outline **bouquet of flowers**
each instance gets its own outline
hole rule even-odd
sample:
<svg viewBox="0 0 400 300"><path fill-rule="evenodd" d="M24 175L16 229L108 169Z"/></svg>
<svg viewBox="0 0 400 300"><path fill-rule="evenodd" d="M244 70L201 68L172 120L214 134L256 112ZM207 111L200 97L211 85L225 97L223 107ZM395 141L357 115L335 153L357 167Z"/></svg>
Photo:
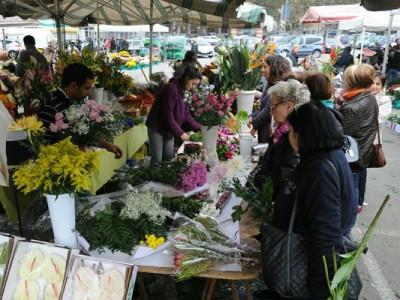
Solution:
<svg viewBox="0 0 400 300"><path fill-rule="evenodd" d="M26 70L22 78L18 82L15 95L17 100L18 104L24 107L24 112L29 113L36 110L50 94L54 87L53 84L53 78L52 74L50 70L46 70L46 71L39 67L37 61L31 57L31 62L25 66Z"/></svg>
<svg viewBox="0 0 400 300"><path fill-rule="evenodd" d="M80 213L77 218L77 229L89 242L92 250L108 248L113 251L121 251L130 254L136 245L145 239L149 246L159 246L163 239L153 239L154 235L161 237L166 234L167 228L165 221L169 212L161 206L163 201L160 193L132 191L121 196L113 200L106 201L102 207L98 207L98 202L94 205L90 204L86 204L84 209Z"/></svg>
<svg viewBox="0 0 400 300"><path fill-rule="evenodd" d="M43 144L43 134L45 133L45 129L42 121L38 120L36 115L31 116L24 116L18 119L10 126L9 130L21 131L25 131L27 135L29 143L28 147L30 150L30 152L36 155L37 151L39 145Z"/></svg>
<svg viewBox="0 0 400 300"><path fill-rule="evenodd" d="M65 67L73 63L80 63L84 65L90 69L94 73L96 77L95 82L96 87L105 87L106 82L110 76L111 72L111 67L105 54L95 54L97 53L91 50L84 48L81 53L77 52L67 53L60 53L58 59L56 63L56 72L59 78L60 77Z"/></svg>
<svg viewBox="0 0 400 300"><path fill-rule="evenodd" d="M231 108L233 102L235 98L231 95L219 95L211 92L206 88L201 88L190 97L191 106L195 117L198 122L202 125L210 127L219 125L223 123L227 115Z"/></svg>
<svg viewBox="0 0 400 300"><path fill-rule="evenodd" d="M77 104L73 105L63 113L57 113L55 116L55 122L50 125L50 131L56 133L60 133L68 136L72 136L72 141L77 144L83 146L99 146L102 141L108 142L112 142L114 137L122 132L124 127L123 119L116 119L109 106L102 104L100 104L92 100L89 100L82 104Z"/></svg>
<svg viewBox="0 0 400 300"><path fill-rule="evenodd" d="M179 216L175 221L174 228L171 232L171 239L173 243L175 253L174 258L174 264L179 280L185 280L197 275L206 271L215 264L220 263L234 263L251 265L255 266L258 262L258 254L252 251L239 247L224 234L220 230L217 221L210 217L200 215L193 220L183 216Z"/></svg>
<svg viewBox="0 0 400 300"><path fill-rule="evenodd" d="M15 117L17 104L15 99L12 93L8 83L9 83L8 76L4 75L0 75L0 101L10 113L13 117Z"/></svg>
<svg viewBox="0 0 400 300"><path fill-rule="evenodd" d="M265 48L263 45L259 45L253 52L250 52L246 44L239 44L241 45L236 45L230 48L225 52L220 53L219 60L220 71L218 73L222 91L233 90L237 88L241 90L255 90L259 83L261 76L261 69L262 69L265 52Z"/></svg>
<svg viewBox="0 0 400 300"><path fill-rule="evenodd" d="M134 168L120 171L120 175L122 180L134 186L150 181L171 185L180 191L187 192L204 185L207 183L207 167L205 162L198 160L184 157L170 162L163 162L158 166L153 166L148 168L144 167Z"/></svg>
<svg viewBox="0 0 400 300"><path fill-rule="evenodd" d="M217 151L218 157L220 161L225 161L233 158L239 151L239 141L228 128L224 126L220 126L218 131L217 146Z"/></svg>
<svg viewBox="0 0 400 300"><path fill-rule="evenodd" d="M121 67L123 63L120 59L117 58L112 60L110 65L111 69L111 71L107 80L105 84L105 88L110 91L115 95L118 97L126 95L133 86L133 82L132 77L123 74L120 70Z"/></svg>
<svg viewBox="0 0 400 300"><path fill-rule="evenodd" d="M90 189L90 175L98 171L99 165L99 161L96 153L91 151L82 151L75 145L71 142L71 138L67 138L52 145L41 146L39 150L38 157L34 160L23 165L14 173L13 178L16 187L24 193L27 194L34 191L38 191L44 194L52 194L56 195L66 193L71 194L86 191Z"/></svg>

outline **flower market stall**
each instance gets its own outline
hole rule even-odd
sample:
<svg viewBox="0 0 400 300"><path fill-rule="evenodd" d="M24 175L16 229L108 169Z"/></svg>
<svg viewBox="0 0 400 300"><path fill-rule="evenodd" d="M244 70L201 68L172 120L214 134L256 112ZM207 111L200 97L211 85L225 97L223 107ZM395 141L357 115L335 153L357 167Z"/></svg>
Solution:
<svg viewBox="0 0 400 300"><path fill-rule="evenodd" d="M25 286L27 293L54 293L63 299L82 294L111 295L103 279L106 275L118 288L114 299L125 299L132 292L136 271L171 275L181 281L198 276L209 279L205 294L212 297L216 279L235 280L254 280L258 275L259 250L245 245L247 238L239 222L244 214L239 197L247 194L239 188L251 170L251 142L244 148L242 129L247 122L248 113L242 110L232 115L231 109L238 93L237 88L245 89L233 78L228 85L212 87L205 79L203 86L185 96L194 117L203 127L201 132L192 134L190 140L184 143L173 160L157 166L149 166L142 148L148 136L143 120L155 99L151 88L137 86L120 69L133 59L123 52L107 56L85 50L80 53L63 54L58 57L55 76L39 72L34 64L30 67L23 78L18 78L3 68L1 78L2 102L14 120L8 136L19 136L28 150L26 159L16 160L16 166L10 175L10 188L0 189L1 200L11 220L16 221L18 212L23 216L33 198L45 198L49 213L42 217L51 221L52 237L42 237L48 242L54 240L55 244L30 242L16 236L5 236L16 250L9 255L3 284L3 295L13 295L15 288L29 278L14 270L33 261L47 266L46 256L58 255L53 263L58 266L59 279L51 292L45 275L34 277L34 281ZM85 64L95 75L93 97L74 103L64 110L56 114L54 120L47 129L36 115L44 100L57 86L63 70L73 63ZM249 53L244 47L238 54L249 61L243 67L252 82L259 80L258 51ZM209 80L217 79L228 56L221 55L220 63L209 67L205 72ZM122 156L116 159L112 153L99 148L103 142L112 143L122 149ZM46 138L50 133L60 138L57 142L51 142ZM254 189L250 193L262 198L261 191ZM90 256L79 257L77 248ZM236 289L232 283L233 298L237 299ZM111 183L113 187L109 190L100 188ZM257 208L256 199L251 206ZM249 88L254 88L254 84L249 82Z"/></svg>

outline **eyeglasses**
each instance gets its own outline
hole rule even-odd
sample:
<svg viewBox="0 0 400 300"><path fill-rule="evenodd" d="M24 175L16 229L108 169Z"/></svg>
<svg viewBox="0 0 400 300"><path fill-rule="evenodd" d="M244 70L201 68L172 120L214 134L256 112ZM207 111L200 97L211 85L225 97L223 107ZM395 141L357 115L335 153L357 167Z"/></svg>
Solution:
<svg viewBox="0 0 400 300"><path fill-rule="evenodd" d="M275 104L271 104L271 107L270 105L271 112L275 110L277 107L278 106L284 102L279 102Z"/></svg>

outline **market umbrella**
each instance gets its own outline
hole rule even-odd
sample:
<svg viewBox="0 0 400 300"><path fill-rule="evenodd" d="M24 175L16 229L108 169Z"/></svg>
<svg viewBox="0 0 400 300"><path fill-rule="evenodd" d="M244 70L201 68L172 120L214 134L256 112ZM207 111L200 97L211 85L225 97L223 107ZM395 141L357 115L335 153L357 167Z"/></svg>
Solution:
<svg viewBox="0 0 400 300"><path fill-rule="evenodd" d="M150 44L152 44L152 34L154 24L173 20L181 22L207 26L229 27L240 28L248 28L252 26L249 23L225 17L214 16L192 11L158 0L113 0L109 1L103 0L63 0L0 0L0 4L6 6L10 12L14 13L23 18L42 19L46 19L51 18L55 20L57 29L57 36L61 47L63 47L63 29L65 24L77 26L89 23L116 25L142 25L146 24L150 25ZM152 47L150 47L150 58L152 55ZM153 65L150 62L150 74Z"/></svg>

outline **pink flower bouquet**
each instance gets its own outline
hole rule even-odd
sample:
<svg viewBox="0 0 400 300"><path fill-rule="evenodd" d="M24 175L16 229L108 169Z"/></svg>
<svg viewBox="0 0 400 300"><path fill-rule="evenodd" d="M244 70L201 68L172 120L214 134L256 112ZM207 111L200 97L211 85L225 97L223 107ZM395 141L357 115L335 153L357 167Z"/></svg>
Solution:
<svg viewBox="0 0 400 300"><path fill-rule="evenodd" d="M202 90L200 90L191 96L192 110L196 119L201 125L210 127L219 125L223 123L227 115L231 108L232 104L234 100L234 96L226 95L218 95L214 93Z"/></svg>

